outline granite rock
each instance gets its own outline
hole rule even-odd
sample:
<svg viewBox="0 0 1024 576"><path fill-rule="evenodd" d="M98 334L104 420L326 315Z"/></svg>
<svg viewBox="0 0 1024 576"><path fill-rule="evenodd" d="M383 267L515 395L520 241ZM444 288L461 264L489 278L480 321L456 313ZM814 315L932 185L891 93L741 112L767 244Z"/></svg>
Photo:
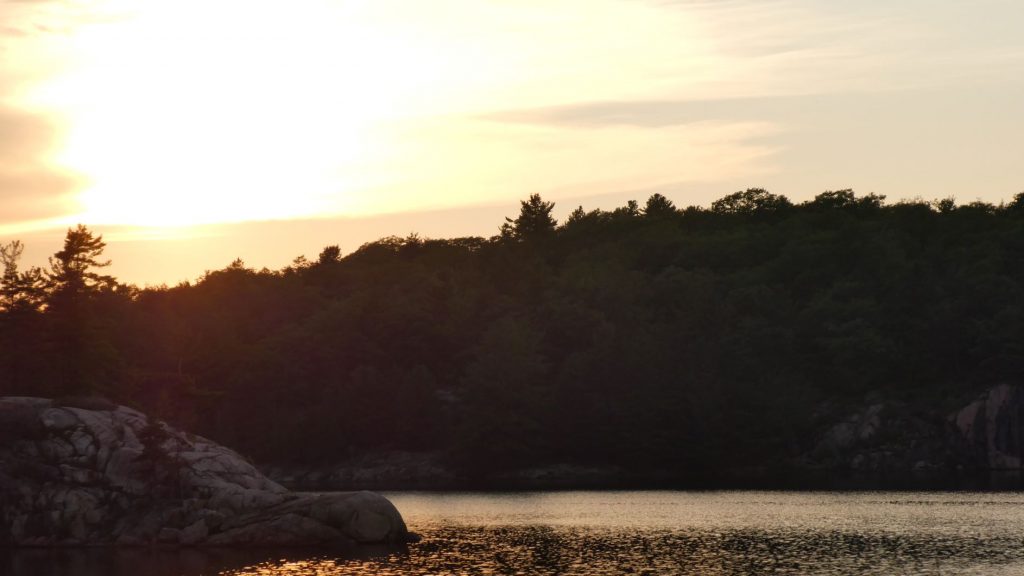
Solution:
<svg viewBox="0 0 1024 576"><path fill-rule="evenodd" d="M235 452L208 439L183 432L132 409L116 405L67 406L42 398L2 397L0 407L0 544L21 546L100 545L239 546L316 545L350 543L399 543L410 538L400 514L386 498L370 492L315 494L292 493L259 472L251 463Z"/></svg>

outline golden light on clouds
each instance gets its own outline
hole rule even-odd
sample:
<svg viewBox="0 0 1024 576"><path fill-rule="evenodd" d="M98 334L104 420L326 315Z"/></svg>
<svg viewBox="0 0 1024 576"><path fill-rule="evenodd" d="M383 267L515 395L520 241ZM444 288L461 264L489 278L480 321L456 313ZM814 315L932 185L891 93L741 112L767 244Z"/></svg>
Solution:
<svg viewBox="0 0 1024 576"><path fill-rule="evenodd" d="M1019 32L1024 4L999 0L830 3L818 0L306 0L284 3L227 0L39 0L0 3L0 235L50 231L55 239L68 223L116 227L126 239L207 235L198 225L317 218L385 218L401 214L507 206L535 191L560 204L605 208L656 189L681 205L702 204L746 186L764 186L799 201L826 189L848 188L900 197L982 196L996 203L1021 189L1019 134L1024 128L1024 47ZM495 224L453 222L437 234L493 234ZM411 231L382 228L352 241Z"/></svg>
<svg viewBox="0 0 1024 576"><path fill-rule="evenodd" d="M554 9L538 3L443 1L437 3L312 1L286 4L240 2L106 2L102 17L86 18L69 27L63 38L47 38L46 56L59 62L59 70L32 88L25 101L61 120L66 134L52 161L83 179L70 220L147 226L171 226L340 214L365 214L514 199L531 186L558 187L594 182L595 172L589 161L612 167L599 157L585 159L586 150L605 150L616 138L629 145L644 131L619 127L612 133L584 135L500 125L477 116L503 109L569 102L583 93L594 98L635 98L658 92L659 84L684 72L692 85L716 75L691 17L682 12L669 19L652 5L605 0L560 2ZM616 186L650 167L652 154L644 152L641 161L611 176ZM682 138L679 148L708 139L706 128ZM674 155L667 149L654 153L665 169ZM645 147L650 148L673 135L659 132ZM532 159L537 149L560 149ZM581 172L556 172L577 165Z"/></svg>

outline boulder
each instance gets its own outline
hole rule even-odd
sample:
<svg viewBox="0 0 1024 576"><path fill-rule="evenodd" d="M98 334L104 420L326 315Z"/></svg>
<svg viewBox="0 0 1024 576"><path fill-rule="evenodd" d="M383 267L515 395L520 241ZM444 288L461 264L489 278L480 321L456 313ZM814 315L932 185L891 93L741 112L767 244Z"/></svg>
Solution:
<svg viewBox="0 0 1024 576"><path fill-rule="evenodd" d="M66 405L40 398L2 397L0 407L0 544L20 546L100 545L241 546L319 545L349 543L399 543L410 538L400 514L386 498L370 492L315 494L291 493L259 472L250 462L231 450L202 437L191 435L129 408L101 403Z"/></svg>

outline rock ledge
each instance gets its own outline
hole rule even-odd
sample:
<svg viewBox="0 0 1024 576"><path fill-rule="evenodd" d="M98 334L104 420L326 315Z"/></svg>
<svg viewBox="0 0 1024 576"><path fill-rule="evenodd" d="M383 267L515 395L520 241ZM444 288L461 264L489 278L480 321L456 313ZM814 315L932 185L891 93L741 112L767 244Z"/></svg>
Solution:
<svg viewBox="0 0 1024 576"><path fill-rule="evenodd" d="M130 408L95 401L58 403L43 398L1 397L0 402L0 545L17 546L149 545L288 546L357 543L399 543L410 538L400 514L386 498L370 492L315 494L292 493L266 477L237 453L207 439L177 430Z"/></svg>

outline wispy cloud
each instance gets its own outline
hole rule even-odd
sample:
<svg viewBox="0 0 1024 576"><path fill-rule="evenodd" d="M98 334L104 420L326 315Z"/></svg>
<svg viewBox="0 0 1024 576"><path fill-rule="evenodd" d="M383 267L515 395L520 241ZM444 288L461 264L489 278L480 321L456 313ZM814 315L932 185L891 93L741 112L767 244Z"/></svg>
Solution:
<svg viewBox="0 0 1024 576"><path fill-rule="evenodd" d="M67 217L78 209L76 195L83 185L82 177L55 164L54 156L63 145L65 127L58 118L47 111L28 104L24 96L39 82L53 75L64 65L51 50L55 43L64 47L68 36L80 25L119 18L106 4L70 2L63 0L0 0L0 129L0 228L0 234L21 234L32 230L62 225Z"/></svg>
<svg viewBox="0 0 1024 576"><path fill-rule="evenodd" d="M56 144L57 133L52 125L38 115L10 108L0 107L0 200L4 208L0 213L0 226L26 220L36 220L57 217L66 214L70 206L70 196L77 184L76 177L47 165L44 159L46 155Z"/></svg>
<svg viewBox="0 0 1024 576"><path fill-rule="evenodd" d="M764 120L763 115L768 109L778 108L781 101L792 97L768 97L707 100L646 100L583 102L551 106L501 111L481 116L482 119L499 122L559 126L570 128L596 128L612 126L629 126L654 129L698 122L717 121L747 121Z"/></svg>
<svg viewBox="0 0 1024 576"><path fill-rule="evenodd" d="M662 186L672 182L762 181L764 174L854 173L879 181L882 165L893 183L910 162L891 166L877 155L879 137L909 150L929 123L956 124L960 139L981 125L976 108L964 105L963 91L1008 93L1007 86L1024 78L1024 43L1019 35L1024 3L1005 0L831 2L824 0L461 0L298 3L294 6L226 0L208 4L153 0L145 2L0 2L0 102L61 62L71 69L51 73L52 116L67 119L67 135L55 134L52 126L35 126L46 138L20 147L18 161L0 158L0 180L10 207L37 197L36 211L18 209L26 218L53 214L78 181L49 168L47 157L59 139L62 161L90 178L80 197L88 212L112 222L138 223L146 216L237 218L378 212L509 201L535 190L560 195ZM137 18L112 26L85 25L118 18L115 8L135 10ZM924 98L934 106L938 120L915 113ZM1020 124L1020 112L1008 110L1003 125ZM59 34L75 25L82 28L70 42ZM30 121L11 110L0 122ZM930 182L952 180L936 171Z"/></svg>
<svg viewBox="0 0 1024 576"><path fill-rule="evenodd" d="M682 76L675 79L674 92L676 97L750 97L754 96L881 91L949 86L967 82L1005 82L1008 71L1024 72L1024 44L1019 33L1019 23L1024 21L1024 4L1005 0L984 0L953 2L863 0L859 2L829 2L818 0L636 0L644 4L658 6L670 19L672 14L685 14L698 22L703 55L714 62L717 72L713 77L694 81Z"/></svg>
<svg viewBox="0 0 1024 576"><path fill-rule="evenodd" d="M125 18L127 13L122 9L112 9L110 2L74 2L66 0L3 0L0 4L0 22L5 22L0 27L0 38L6 35L18 37L57 34L65 35L72 33L76 27L85 24L116 21Z"/></svg>

